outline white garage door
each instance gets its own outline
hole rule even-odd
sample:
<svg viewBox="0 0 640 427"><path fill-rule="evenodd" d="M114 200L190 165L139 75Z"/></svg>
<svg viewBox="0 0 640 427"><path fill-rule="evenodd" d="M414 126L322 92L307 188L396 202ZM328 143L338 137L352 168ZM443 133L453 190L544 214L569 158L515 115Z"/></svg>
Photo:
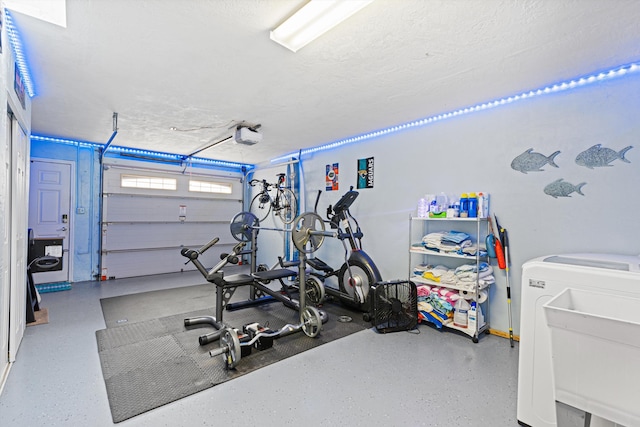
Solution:
<svg viewBox="0 0 640 427"><path fill-rule="evenodd" d="M205 266L214 266L221 253L229 251L236 242L230 233L229 224L235 214L242 210L242 174L220 172L207 174L205 169L189 172L143 168L135 164L106 162L111 159L105 159L103 187L101 275L103 279L118 278L194 270L192 263L185 265L186 259L179 254L182 246L198 248L217 236L221 240L204 254L203 259Z"/></svg>

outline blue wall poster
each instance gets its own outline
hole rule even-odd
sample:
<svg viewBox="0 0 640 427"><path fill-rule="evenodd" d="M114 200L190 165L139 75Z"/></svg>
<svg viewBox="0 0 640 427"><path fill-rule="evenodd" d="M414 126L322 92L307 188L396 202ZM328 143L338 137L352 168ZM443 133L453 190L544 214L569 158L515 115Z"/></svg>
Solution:
<svg viewBox="0 0 640 427"><path fill-rule="evenodd" d="M358 158L357 171L358 169L357 186L358 189L367 188L374 188L374 157L369 157L371 158L359 159Z"/></svg>
<svg viewBox="0 0 640 427"><path fill-rule="evenodd" d="M326 191L337 191L339 188L338 176L339 168L338 163L335 163L331 165L326 165Z"/></svg>

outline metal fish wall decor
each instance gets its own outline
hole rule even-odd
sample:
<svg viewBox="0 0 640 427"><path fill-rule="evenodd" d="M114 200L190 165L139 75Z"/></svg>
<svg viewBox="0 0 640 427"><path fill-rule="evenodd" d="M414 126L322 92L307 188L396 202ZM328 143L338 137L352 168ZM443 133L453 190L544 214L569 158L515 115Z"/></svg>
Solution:
<svg viewBox="0 0 640 427"><path fill-rule="evenodd" d="M600 144L596 144L578 154L574 161L577 165L592 169L599 167L611 167L613 161L618 160L627 163L632 163L624 156L634 146L628 146L618 151L605 147ZM561 151L556 151L548 156L535 152L530 148L513 159L511 163L511 168L525 174L529 172L542 172L544 166L549 165L556 168L560 167L555 162L556 157ZM582 182L576 185L566 181L561 178L547 185L544 189L544 193L555 198L562 197L570 197L574 192L583 196L582 188L587 182Z"/></svg>
<svg viewBox="0 0 640 427"><path fill-rule="evenodd" d="M543 190L545 194L549 195L555 198L562 197L571 197L572 192L575 192L583 196L582 188L587 182L583 182L576 185L566 182L561 178L547 185Z"/></svg>
<svg viewBox="0 0 640 427"><path fill-rule="evenodd" d="M548 164L551 166L558 168L558 166L554 161L555 157L561 152L559 150L548 156L533 151L532 147L523 153L513 159L511 163L511 168L522 173L543 171L542 167Z"/></svg>
<svg viewBox="0 0 640 427"><path fill-rule="evenodd" d="M575 160L576 164L592 169L596 167L614 166L610 164L610 163L618 159L626 163L632 163L624 157L627 151L634 147L632 146L628 146L617 152L615 150L601 146L601 144L597 144L578 154Z"/></svg>

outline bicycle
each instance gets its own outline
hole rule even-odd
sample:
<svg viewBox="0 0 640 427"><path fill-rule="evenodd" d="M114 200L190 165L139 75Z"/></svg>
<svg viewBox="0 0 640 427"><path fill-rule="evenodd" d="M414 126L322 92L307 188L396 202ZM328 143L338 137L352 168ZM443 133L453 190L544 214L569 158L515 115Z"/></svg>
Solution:
<svg viewBox="0 0 640 427"><path fill-rule="evenodd" d="M283 186L285 179L285 173L277 174L278 179L276 184L269 183L264 179L260 180L254 179L249 182L249 185L253 187L260 184L262 187L261 191L253 197L249 209L251 213L254 213L260 222L266 219L272 211L286 224L290 224L294 221L297 211L297 199L294 192L289 188ZM271 197L270 189L276 188L275 198Z"/></svg>

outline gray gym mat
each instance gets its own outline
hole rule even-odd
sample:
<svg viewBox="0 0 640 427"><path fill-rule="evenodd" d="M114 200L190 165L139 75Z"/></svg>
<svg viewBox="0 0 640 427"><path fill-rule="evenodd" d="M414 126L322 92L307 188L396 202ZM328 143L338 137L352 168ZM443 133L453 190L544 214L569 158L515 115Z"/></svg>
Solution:
<svg viewBox="0 0 640 427"><path fill-rule="evenodd" d="M117 423L163 405L243 375L286 358L364 329L370 328L372 324L362 321L362 313L351 311L341 305L325 304L322 308L330 317L317 338L309 338L301 332L275 340L272 348L262 351L254 350L249 356L242 358L234 370L226 370L222 356L210 357L208 351L219 347L218 341L201 347L198 342L198 337L214 330L212 326L204 325L185 327L183 318L214 314L213 308L198 309L182 314L185 304L190 309L201 304L212 306L211 296L212 284L187 287L104 299L101 300L107 329L95 331L99 354L113 420ZM276 302L256 307L224 312L224 322L239 328L248 323L258 322L276 330L287 324L298 324L299 313ZM353 318L352 322L341 322L337 320L341 315ZM161 313L161 317L149 318L150 313Z"/></svg>
<svg viewBox="0 0 640 427"><path fill-rule="evenodd" d="M175 288L159 291L153 291L108 298L104 298L100 300L107 328L166 316L175 313L176 308L181 312L188 312L215 307L215 289L213 284L204 284L185 287Z"/></svg>

